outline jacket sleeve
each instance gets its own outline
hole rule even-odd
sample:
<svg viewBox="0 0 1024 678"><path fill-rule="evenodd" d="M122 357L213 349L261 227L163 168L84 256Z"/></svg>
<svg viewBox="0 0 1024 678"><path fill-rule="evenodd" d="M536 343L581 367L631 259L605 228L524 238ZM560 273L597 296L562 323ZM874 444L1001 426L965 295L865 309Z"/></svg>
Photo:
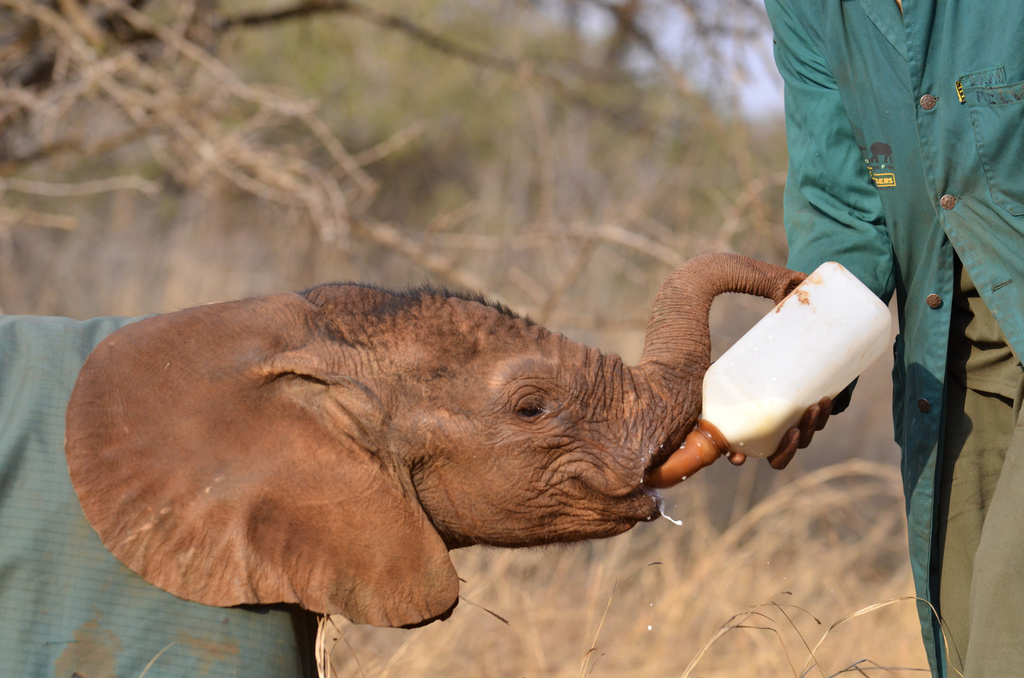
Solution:
<svg viewBox="0 0 1024 678"><path fill-rule="evenodd" d="M774 33L774 54L777 66L785 82L785 111L789 165L784 197L784 220L790 251L788 264L790 268L808 273L825 261L837 261L846 267L888 304L894 290L893 255L882 214L882 205L876 189L871 185L864 159L855 138L830 66L818 47L828 38L814 32L822 17L800 17L799 12L815 12L816 3L768 0L766 4Z"/></svg>

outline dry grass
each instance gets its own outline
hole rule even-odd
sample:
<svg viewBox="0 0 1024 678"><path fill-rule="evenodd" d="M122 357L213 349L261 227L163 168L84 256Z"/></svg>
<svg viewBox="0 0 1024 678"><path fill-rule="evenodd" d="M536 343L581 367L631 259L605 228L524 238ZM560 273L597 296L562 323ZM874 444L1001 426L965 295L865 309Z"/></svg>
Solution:
<svg viewBox="0 0 1024 678"><path fill-rule="evenodd" d="M662 519L614 539L575 547L516 552L476 549L453 553L463 584L465 601L449 621L410 631L355 626L339 619L332 659L338 675L379 678L415 676L574 676L578 677L751 676L917 675L927 664L919 638L906 547L900 479L895 468L861 461L850 461L796 477L724 528L716 528L707 491L715 484L698 477L666 493L674 517L684 520L681 527Z"/></svg>

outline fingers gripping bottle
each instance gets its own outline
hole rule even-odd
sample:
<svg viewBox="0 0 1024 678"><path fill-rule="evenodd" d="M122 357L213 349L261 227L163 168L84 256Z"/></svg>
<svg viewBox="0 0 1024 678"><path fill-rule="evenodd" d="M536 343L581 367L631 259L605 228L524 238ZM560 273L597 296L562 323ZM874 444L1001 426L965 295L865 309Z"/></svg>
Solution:
<svg viewBox="0 0 1024 678"><path fill-rule="evenodd" d="M837 262L824 262L710 367L703 380L703 402L701 419L678 453L699 454L708 463L728 449L754 458L773 455L786 432L797 425L806 410L825 396L835 397L884 352L890 342L891 318L889 310L865 285Z"/></svg>

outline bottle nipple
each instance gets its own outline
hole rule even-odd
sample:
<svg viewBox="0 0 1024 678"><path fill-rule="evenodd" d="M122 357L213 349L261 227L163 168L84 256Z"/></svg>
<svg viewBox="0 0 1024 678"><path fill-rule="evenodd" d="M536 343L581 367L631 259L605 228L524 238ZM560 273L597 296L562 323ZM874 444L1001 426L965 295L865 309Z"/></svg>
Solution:
<svg viewBox="0 0 1024 678"><path fill-rule="evenodd" d="M711 464L730 449L728 442L716 426L705 420L700 420L687 436L682 446L677 450L660 466L652 470L645 478L644 482L647 486L660 489L674 486L691 476L702 468Z"/></svg>

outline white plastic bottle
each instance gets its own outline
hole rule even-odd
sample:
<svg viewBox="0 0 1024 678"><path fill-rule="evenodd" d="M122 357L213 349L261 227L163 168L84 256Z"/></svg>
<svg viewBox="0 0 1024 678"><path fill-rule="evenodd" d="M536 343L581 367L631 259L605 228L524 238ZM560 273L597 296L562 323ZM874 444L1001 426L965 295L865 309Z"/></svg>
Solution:
<svg viewBox="0 0 1024 678"><path fill-rule="evenodd" d="M815 271L728 350L708 369L703 382L703 404L701 420L674 458L678 465L689 453L691 467L699 454L706 464L728 449L753 457L772 456L787 431L797 425L805 410L825 396L835 397L883 353L890 344L891 316L888 309L866 286L837 262L826 262ZM667 467L654 482L663 487L680 480Z"/></svg>
<svg viewBox="0 0 1024 678"><path fill-rule="evenodd" d="M835 397L884 352L890 343L891 315L888 309L864 284L838 263L826 262L820 266L788 296L742 337L710 367L704 378L702 418L715 426L733 449L750 457L767 457L774 453L785 432L796 425L807 408L826 396Z"/></svg>

